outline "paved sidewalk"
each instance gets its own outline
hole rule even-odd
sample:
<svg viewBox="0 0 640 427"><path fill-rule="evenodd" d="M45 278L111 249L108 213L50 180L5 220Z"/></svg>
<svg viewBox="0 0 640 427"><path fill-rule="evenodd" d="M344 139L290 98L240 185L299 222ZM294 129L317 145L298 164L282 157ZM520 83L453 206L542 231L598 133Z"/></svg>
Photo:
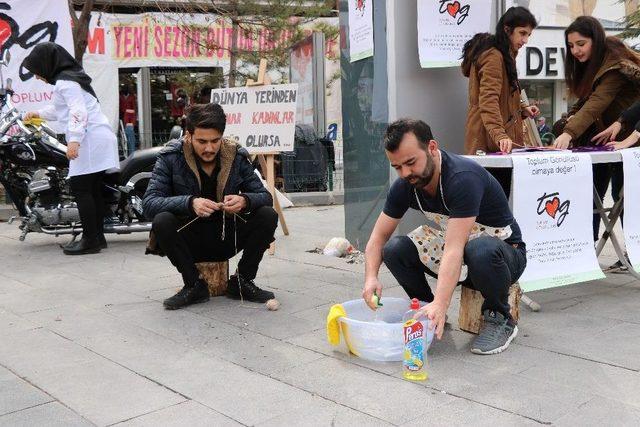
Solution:
<svg viewBox="0 0 640 427"><path fill-rule="evenodd" d="M472 336L457 329L458 293L448 315L452 326L430 351L429 381L421 384L402 380L400 363L371 363L335 350L326 342L325 318L330 305L359 297L364 266L307 252L344 232L343 206L289 209L285 212L292 236L284 237L279 230L276 257L266 256L257 282L275 291L283 307L277 312L268 312L262 305L246 304L220 297L185 310L164 311L160 302L180 288L180 278L166 259L144 255L144 235L109 237L109 248L98 255L66 257L56 245L67 239L31 234L21 243L16 225L0 224L0 425L129 425L134 426L325 425L640 425L640 284L629 275L611 275L605 280L529 294L543 305L542 311L534 314L523 307L519 335L507 352L496 356L474 356L468 351ZM388 272L382 273L386 296L405 296Z"/></svg>

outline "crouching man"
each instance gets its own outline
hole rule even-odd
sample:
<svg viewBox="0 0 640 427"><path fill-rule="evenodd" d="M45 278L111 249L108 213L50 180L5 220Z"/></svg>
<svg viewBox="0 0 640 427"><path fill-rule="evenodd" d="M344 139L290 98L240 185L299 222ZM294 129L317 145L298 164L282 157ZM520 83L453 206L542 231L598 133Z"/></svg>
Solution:
<svg viewBox="0 0 640 427"><path fill-rule="evenodd" d="M379 267L383 261L409 296L429 303L420 311L431 320L438 338L442 337L446 314L457 282L463 282L481 292L485 300L482 309L485 324L471 346L471 352L478 354L494 354L505 350L517 334L517 325L510 315L508 296L510 285L517 281L526 266L526 252L519 227L510 210L507 199L499 183L485 170L472 160L440 150L427 124L418 120L402 119L391 124L386 131L384 142L387 156L400 178L391 185L384 208L375 225L366 248L366 267L363 297L369 306L375 310L372 294L382 295L382 285L378 278ZM406 236L391 236L408 208L419 210L425 217L425 224ZM424 273L437 279L435 293L431 291Z"/></svg>
<svg viewBox="0 0 640 427"><path fill-rule="evenodd" d="M192 105L186 116L186 132L183 139L170 142L159 154L152 176L143 200L144 213L153 223L148 252L165 254L182 275L184 286L178 293L164 301L165 309L175 309L209 300L208 285L200 276L195 263L227 260L243 250L236 273L228 280L227 297L256 302L264 302L275 297L273 293L259 288L253 282L264 252L273 240L279 217L272 207L272 197L253 170L246 150L237 144L223 138L226 122L224 111L219 104Z"/></svg>

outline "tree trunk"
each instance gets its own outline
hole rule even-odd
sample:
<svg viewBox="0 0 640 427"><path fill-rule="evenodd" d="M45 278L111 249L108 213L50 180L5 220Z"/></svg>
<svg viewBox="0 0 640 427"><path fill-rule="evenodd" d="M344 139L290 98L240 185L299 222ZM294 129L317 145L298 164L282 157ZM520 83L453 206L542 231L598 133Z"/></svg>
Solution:
<svg viewBox="0 0 640 427"><path fill-rule="evenodd" d="M72 22L72 32L74 44L74 57L82 66L82 59L87 47L89 27L94 0L86 0L78 17L73 6L73 0L68 0L69 9Z"/></svg>

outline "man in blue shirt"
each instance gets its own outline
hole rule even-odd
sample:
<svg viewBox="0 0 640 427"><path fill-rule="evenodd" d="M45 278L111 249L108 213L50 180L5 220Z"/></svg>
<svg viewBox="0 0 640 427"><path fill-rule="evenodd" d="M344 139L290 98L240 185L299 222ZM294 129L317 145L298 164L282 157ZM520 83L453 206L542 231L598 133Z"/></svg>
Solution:
<svg viewBox="0 0 640 427"><path fill-rule="evenodd" d="M517 325L510 315L508 300L509 287L518 280L526 265L526 250L519 227L510 210L507 199L499 183L484 169L474 161L439 149L428 125L420 120L402 119L389 125L384 139L387 156L400 177L390 188L384 209L374 227L366 248L366 266L363 299L375 310L372 298L374 291L381 297L383 287L378 278L379 267L383 261L410 297L429 302L420 311L429 318L438 338L442 337L446 314L456 285L461 281L481 292L485 300L483 307L484 325L470 350L477 354L494 354L505 350L517 333ZM408 236L391 237L408 208L419 210L425 214L427 222L435 220L434 228L420 227ZM424 273L437 278L435 293L431 292Z"/></svg>

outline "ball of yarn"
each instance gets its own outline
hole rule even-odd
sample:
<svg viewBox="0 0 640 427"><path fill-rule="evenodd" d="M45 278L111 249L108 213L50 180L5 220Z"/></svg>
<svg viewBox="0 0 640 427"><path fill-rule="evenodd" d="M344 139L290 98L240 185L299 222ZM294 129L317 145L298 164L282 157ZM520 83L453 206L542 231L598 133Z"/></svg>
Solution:
<svg viewBox="0 0 640 427"><path fill-rule="evenodd" d="M265 304L268 310L273 311L275 311L279 309L280 305L279 301L276 299L269 299Z"/></svg>

